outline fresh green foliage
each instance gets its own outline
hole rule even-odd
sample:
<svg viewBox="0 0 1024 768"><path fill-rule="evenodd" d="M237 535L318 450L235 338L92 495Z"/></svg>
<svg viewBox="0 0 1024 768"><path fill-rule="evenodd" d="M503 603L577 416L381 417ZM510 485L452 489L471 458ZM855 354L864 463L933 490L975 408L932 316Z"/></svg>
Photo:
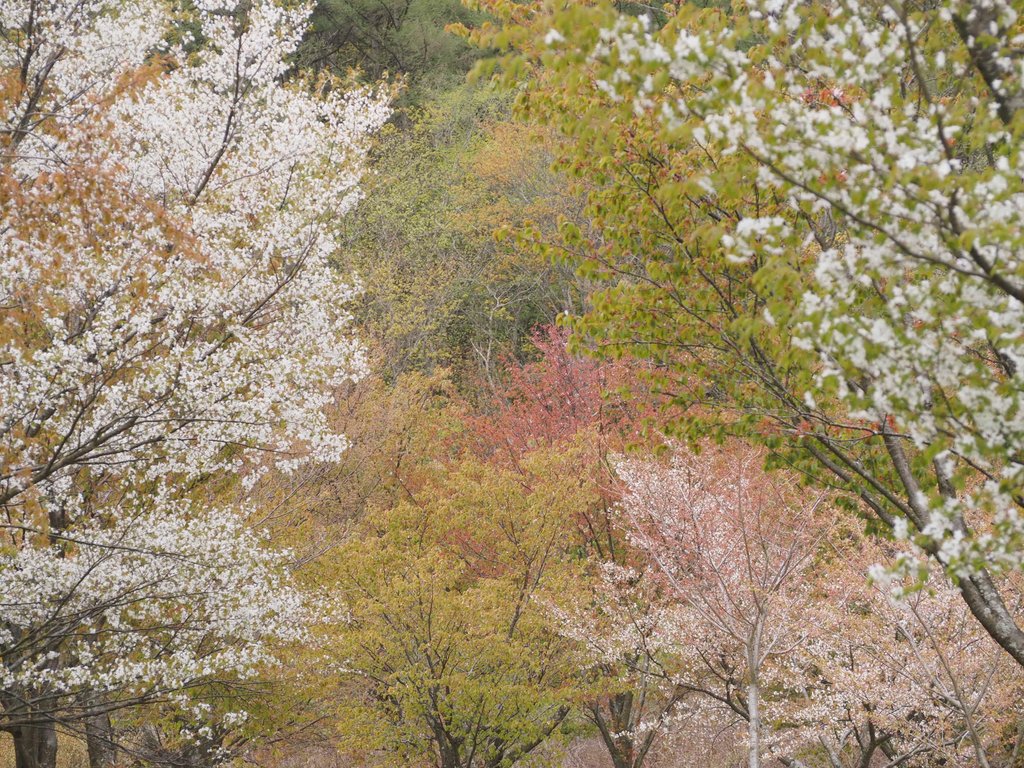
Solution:
<svg viewBox="0 0 1024 768"><path fill-rule="evenodd" d="M441 365L455 369L459 385L475 380L481 370L487 379L496 376L502 354L518 355L529 343L531 328L551 321L577 294L570 268L554 266L493 238L496 227L520 225L529 217L552 228L557 214L570 200L558 177L548 171L550 157L544 147L537 148L529 131L509 120L509 98L486 87L463 86L423 107L407 110L407 126L393 125L386 129L377 146L376 174L367 182L367 197L353 217L343 222L341 264L359 274L365 287L360 318L370 337L377 341L381 371L391 378L410 368L425 370Z"/></svg>
<svg viewBox="0 0 1024 768"><path fill-rule="evenodd" d="M419 103L427 96L448 90L457 85L481 53L444 30L449 23L458 22L472 25L479 22L480 15L469 11L457 0L319 0L314 13L311 30L298 57L298 65L305 70L327 69L339 73L356 68L372 83L386 76L406 76L411 86L405 97L408 103Z"/></svg>
<svg viewBox="0 0 1024 768"><path fill-rule="evenodd" d="M564 532L572 517L592 501L594 489L582 484L566 484L560 466L570 459L554 452L534 454L523 462L525 474L499 470L470 460L458 465L439 486L427 489L414 500L368 517L361 535L341 547L334 558L341 601L339 622L328 630L325 639L335 666L350 689L338 719L343 750L355 755L380 754L397 766L428 761L443 768L506 768L533 751L563 724L573 700L573 645L554 631L541 604L544 593L564 588L572 572Z"/></svg>

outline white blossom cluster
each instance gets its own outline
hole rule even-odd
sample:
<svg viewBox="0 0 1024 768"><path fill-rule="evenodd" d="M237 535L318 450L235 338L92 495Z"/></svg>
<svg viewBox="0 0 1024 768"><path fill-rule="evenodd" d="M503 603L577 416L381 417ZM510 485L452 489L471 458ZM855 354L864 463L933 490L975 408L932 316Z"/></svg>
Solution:
<svg viewBox="0 0 1024 768"><path fill-rule="evenodd" d="M793 215L743 219L727 227L720 244L730 262L746 263L755 255L784 257L813 278L792 322L796 344L818 356L817 391L806 395L812 411L834 395L844 406L847 423L863 425L864 435L890 432L928 458L959 495L908 487L906 495L918 532L932 543L948 572L964 577L979 563L999 569L1024 565L1024 521L1020 510L1024 481L1024 241L1024 152L1019 111L1024 107L1024 30L1018 4L1002 0L947 0L932 4L837 1L819 4L774 0L754 4L744 45L732 30L681 26L668 35L654 33L646 20L623 20L605 32L591 56L605 90L640 113L657 110L665 126L719 158L737 154L750 158L752 171L745 183L772 189L790 204ZM700 183L713 199L721 180L709 176ZM964 535L963 520L978 524L977 536Z"/></svg>
<svg viewBox="0 0 1024 768"><path fill-rule="evenodd" d="M82 0L78 2L24 2L8 0L0 4L0 26L4 31L0 54L0 66L7 75L18 73L17 86L5 93L0 128L17 150L23 163L61 162L60 142L46 123L58 123L58 128L66 130L78 124L96 108L96 98L115 85L119 77L140 67L157 46L169 27L165 6L158 0L141 0L131 3L115 3L108 0Z"/></svg>
<svg viewBox="0 0 1024 768"><path fill-rule="evenodd" d="M265 640L294 641L302 638L307 614L301 595L290 584L280 565L285 554L268 548L238 514L218 509L202 516L190 514L186 504L164 501L150 510L108 525L82 525L66 535L74 544L71 553L54 548L29 548L0 556L0 605L4 618L0 633L4 664L0 671L0 687L7 689L45 688L52 694L73 693L83 689L121 696L180 690L217 674L249 677L274 660Z"/></svg>
<svg viewBox="0 0 1024 768"><path fill-rule="evenodd" d="M75 131L37 132L77 163L102 154L101 165L127 186L122 196L159 202L159 213L137 207L123 237L86 248L95 231L94 208L61 210L41 237L11 209L0 245L0 298L4 307L0 411L5 458L2 477L8 494L30 484L38 467L61 462L93 446L107 461L148 462L150 477L173 472L193 474L238 466L225 458L225 445L277 451L285 464L297 461L296 446L316 458L334 458L346 443L324 423L323 409L332 388L364 372L363 350L350 335L347 305L357 288L338 279L327 262L332 245L326 225L356 203L366 135L384 120L388 108L368 91L315 98L301 88L279 84L285 58L297 46L306 9L285 9L270 2L250 4L243 23L232 15L235 3L202 3L197 7L204 43L199 53L178 53L182 65L156 76L134 91L117 95L117 85L146 52L103 59L108 47L126 48L139 43L135 13L122 20L119 2L96 8L69 1L68 14L81 14L83 50L57 57L50 77L72 68L68 78L79 87L79 57L90 73L103 60L106 77L90 81L93 95L73 94L78 104L116 98L101 116L112 134L100 151L91 132L84 148ZM63 18L41 31L34 59L78 42L55 32L69 27ZM49 102L38 110L58 112L70 98L58 79L43 89ZM126 38L96 45L90 26L125 28ZM41 209L57 206L50 189L39 183L25 193ZM23 311L30 302L43 341L22 331ZM174 217L182 243L166 243L159 217ZM44 430L61 441L26 440L18 433ZM32 157L18 174L38 170Z"/></svg>
<svg viewBox="0 0 1024 768"><path fill-rule="evenodd" d="M46 701L52 715L62 694L83 690L114 695L173 691L209 676L248 676L269 659L271 642L295 640L303 619L301 600L282 575L283 553L273 554L244 525L240 510L209 510L186 494L189 483L228 472L251 484L270 463L287 472L308 461L334 460L348 444L329 424L325 412L339 386L364 375L366 362L347 308L360 287L330 266L332 222L356 205L369 136L389 116L385 97L367 89L346 90L337 81L289 82L286 63L301 39L312 5L272 0L199 0L173 16L167 2L101 0L0 0L0 65L5 75L0 122L0 460L0 689L17 690L10 701Z"/></svg>

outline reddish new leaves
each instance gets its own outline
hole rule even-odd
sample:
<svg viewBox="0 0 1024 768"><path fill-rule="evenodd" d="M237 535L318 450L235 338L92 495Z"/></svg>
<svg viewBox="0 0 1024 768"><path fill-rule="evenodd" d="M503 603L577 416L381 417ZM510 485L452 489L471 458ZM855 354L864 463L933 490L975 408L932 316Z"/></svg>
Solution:
<svg viewBox="0 0 1024 768"><path fill-rule="evenodd" d="M640 425L649 412L645 402L627 396L621 391L635 384L635 370L626 364L601 362L575 355L567 348L567 332L552 326L544 326L535 331L532 341L539 357L536 361L522 364L510 361L506 369L506 382L494 389L483 415L470 417L469 425L478 438L478 451L502 461L516 462L523 454L542 445L556 445L590 429L599 437L598 444L605 451L620 448L631 438L638 438Z"/></svg>

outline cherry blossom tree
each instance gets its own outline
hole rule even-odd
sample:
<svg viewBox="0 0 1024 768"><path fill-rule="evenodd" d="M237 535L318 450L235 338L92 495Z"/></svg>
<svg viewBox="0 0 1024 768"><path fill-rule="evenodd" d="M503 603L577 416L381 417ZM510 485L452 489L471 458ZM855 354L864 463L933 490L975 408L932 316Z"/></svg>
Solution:
<svg viewBox="0 0 1024 768"><path fill-rule="evenodd" d="M804 746L801 763L841 768L847 765L871 765L881 754L889 764L937 764L983 766L1013 765L1021 748L1019 700L1024 675L972 617L949 580L932 577L924 589L894 592L887 580L866 582L864 572L903 554L897 545L878 546L850 530L828 542L815 583L816 598L806 614L807 640L787 662L792 674L791 690L805 692L792 698L787 716Z"/></svg>
<svg viewBox="0 0 1024 768"><path fill-rule="evenodd" d="M1013 765L1022 747L1019 733L1021 676L1014 662L989 638L948 581L931 580L926 588L894 593L888 578L868 582L866 572L888 573L881 565L907 553L905 545L878 545L858 531L856 519L837 522L824 506L806 502L803 491L761 471L758 452L734 448L695 456L679 452L669 464L637 457L616 465L625 483L621 520L635 548L632 567L603 563L591 591L564 594L550 608L563 632L579 644L595 669L617 671L620 686L628 681L629 697L619 697L615 684L604 684L589 713L616 766L638 768L659 752L712 765L732 765L758 739L761 755L791 768L850 768L874 765ZM771 489L765 507L752 503L757 478ZM760 588L781 573L780 590ZM762 718L756 736L751 733L751 717ZM755 658L759 623L763 657Z"/></svg>
<svg viewBox="0 0 1024 768"><path fill-rule="evenodd" d="M812 599L805 575L826 528L817 512L823 499L801 500L801 491L783 476L770 476L762 470L763 453L737 445L708 449L698 455L676 450L669 465L634 459L620 461L616 469L626 488L620 509L630 539L656 570L668 603L658 622L661 648L681 659L673 684L678 690L696 693L713 704L725 707L746 723L748 765L755 768L775 749L764 712L766 686L773 667L802 643L808 633L801 617Z"/></svg>
<svg viewBox="0 0 1024 768"><path fill-rule="evenodd" d="M562 594L546 605L561 633L580 645L585 666L582 673L596 672L595 691L586 704L584 715L594 724L615 768L642 768L659 745L680 729L680 715L697 714L700 718L707 714L687 700L691 691L678 683L680 668L673 651L675 647L674 601L661 593L658 580L641 567L603 561L593 564L587 579L580 579L588 588Z"/></svg>
<svg viewBox="0 0 1024 768"><path fill-rule="evenodd" d="M0 502L4 543L0 549L0 681L3 727L16 737L18 768L54 764L54 723L72 723L157 696L168 697L214 677L251 676L271 657L269 642L295 640L305 611L282 571L286 555L272 552L246 525L244 508L212 508L195 489L208 477L238 477L249 487L270 464L285 470L339 456L347 441L329 427L324 411L338 385L362 376L366 366L345 306L359 287L338 277L330 265L331 222L356 204L368 135L388 116L384 96L336 81L286 82L287 60L299 43L310 7L292 3L202 0L175 17L162 2L8 0L0 4L0 63L3 79L0 137Z"/></svg>
<svg viewBox="0 0 1024 768"><path fill-rule="evenodd" d="M730 764L730 747L745 747L748 765L774 759L791 768L842 768L886 764L1012 765L1021 748L1017 732L1022 677L1015 664L987 635L948 580L933 579L925 588L894 592L889 579L868 581L866 573L888 574L882 565L908 553L905 544L877 545L857 531L856 519L838 523L823 503L782 475L768 475L759 467L764 453L731 445L694 455L678 450L669 463L637 458L619 461L616 468L625 485L620 518L639 557L634 567L604 564L595 594L580 600L567 596L554 610L565 633L587 648L593 664L621 665L642 695L634 709L609 707L610 714L623 714L617 731L600 729L618 766L642 766L655 743L682 739L714 765Z"/></svg>

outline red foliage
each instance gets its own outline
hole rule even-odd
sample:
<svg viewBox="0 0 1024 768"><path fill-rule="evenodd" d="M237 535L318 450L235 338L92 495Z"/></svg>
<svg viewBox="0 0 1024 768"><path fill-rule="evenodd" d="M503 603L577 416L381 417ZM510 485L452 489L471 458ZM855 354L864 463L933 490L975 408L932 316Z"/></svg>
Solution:
<svg viewBox="0 0 1024 768"><path fill-rule="evenodd" d="M650 403L636 397L635 391L623 396L622 389L636 390L636 363L598 361L573 355L568 349L566 332L553 326L542 326L535 331L531 340L539 353L539 360L525 364L509 361L505 372L507 381L492 390L490 400L481 411L469 417L468 425L475 438L477 453L485 458L515 465L524 454L536 448L564 443L585 432L592 432L602 456L640 438L643 420L654 412Z"/></svg>
<svg viewBox="0 0 1024 768"><path fill-rule="evenodd" d="M540 358L525 364L507 360L504 383L493 388L485 404L466 419L472 451L487 462L523 472L522 458L535 449L565 447L564 482L583 486L595 483L601 491L601 502L581 512L575 524L582 543L603 558L617 559L619 546L613 539L612 507L619 494L613 479L608 455L623 452L628 445L643 441L643 425L655 412L650 397L637 392L641 362L600 361L573 355L567 348L567 332L552 326L540 327L531 339Z"/></svg>

